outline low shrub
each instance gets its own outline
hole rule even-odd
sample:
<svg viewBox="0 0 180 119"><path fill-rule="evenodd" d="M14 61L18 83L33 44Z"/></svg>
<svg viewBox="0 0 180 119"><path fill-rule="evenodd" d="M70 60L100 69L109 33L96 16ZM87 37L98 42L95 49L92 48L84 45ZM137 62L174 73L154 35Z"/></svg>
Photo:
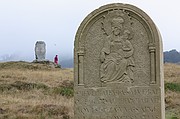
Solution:
<svg viewBox="0 0 180 119"><path fill-rule="evenodd" d="M166 91L169 90L177 92L180 92L180 84L176 83L165 83L165 89Z"/></svg>

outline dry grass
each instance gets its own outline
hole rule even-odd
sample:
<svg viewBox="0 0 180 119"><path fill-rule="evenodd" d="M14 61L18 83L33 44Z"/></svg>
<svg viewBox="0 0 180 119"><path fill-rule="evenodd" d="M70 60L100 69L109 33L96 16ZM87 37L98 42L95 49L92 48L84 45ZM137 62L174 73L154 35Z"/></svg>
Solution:
<svg viewBox="0 0 180 119"><path fill-rule="evenodd" d="M73 69L63 69L53 68L43 65L33 64L33 66L30 64L20 62L20 64L13 63L11 64L6 64L0 63L0 119L69 119L73 119L73 96L71 91L73 79ZM170 64L165 64L165 82L169 87L166 88L165 98L166 104L166 119L176 119L180 118L180 94L172 84L180 84L180 65ZM65 87L63 91L62 92L62 87ZM171 89L175 88L175 90Z"/></svg>
<svg viewBox="0 0 180 119"><path fill-rule="evenodd" d="M168 63L164 65L166 67L164 67L165 83L165 87L167 87L165 93L166 110L166 119L180 119L180 89L179 91L180 87L180 65L172 64Z"/></svg>
<svg viewBox="0 0 180 119"><path fill-rule="evenodd" d="M71 80L72 82L73 78L73 69L69 69L55 70L42 71L40 70L35 71L31 70L19 70L8 69L4 70L0 70L1 74L0 72L0 78L1 82L6 82L10 83L18 80L19 81L27 81L33 83L44 83L50 86L56 86L60 84L64 80Z"/></svg>
<svg viewBox="0 0 180 119"><path fill-rule="evenodd" d="M180 83L180 65L173 64L167 63L164 65L166 67L164 69L165 81L170 83L171 82L176 83Z"/></svg>
<svg viewBox="0 0 180 119"><path fill-rule="evenodd" d="M12 67L11 68L8 64L8 68L5 67L0 67L0 119L68 119L73 117L73 98L74 97L65 95L63 96L61 92L62 87L66 87L63 85L70 85L73 80L73 69L69 69L49 68L49 67L43 70L42 69L43 66L36 64L35 68L27 68L27 63L25 67L26 68L19 67L21 66L16 66L14 62ZM0 66L2 66L2 64L0 64ZM67 90L69 90L68 87Z"/></svg>

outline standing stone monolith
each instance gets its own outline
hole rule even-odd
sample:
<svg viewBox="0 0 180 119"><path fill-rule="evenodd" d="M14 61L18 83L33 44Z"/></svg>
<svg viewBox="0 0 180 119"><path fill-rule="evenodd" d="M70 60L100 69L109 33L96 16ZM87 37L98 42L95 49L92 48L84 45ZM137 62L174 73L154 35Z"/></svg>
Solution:
<svg viewBox="0 0 180 119"><path fill-rule="evenodd" d="M44 41L37 41L35 45L35 53L36 61L44 61L45 60L46 50L46 45Z"/></svg>
<svg viewBox="0 0 180 119"><path fill-rule="evenodd" d="M164 94L163 68L162 49L161 38L157 28L149 16L144 12L135 6L127 4L116 3L114 4L108 4L97 9L87 16L81 24L76 35L74 51L74 79L75 83L74 88L75 92L74 97L75 102L74 109L74 118L77 119L165 119Z"/></svg>

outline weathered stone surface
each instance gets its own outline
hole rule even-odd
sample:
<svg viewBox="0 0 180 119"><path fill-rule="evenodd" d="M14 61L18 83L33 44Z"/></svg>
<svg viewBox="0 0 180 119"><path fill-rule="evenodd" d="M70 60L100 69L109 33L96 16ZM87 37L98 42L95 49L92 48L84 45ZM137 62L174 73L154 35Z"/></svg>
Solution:
<svg viewBox="0 0 180 119"><path fill-rule="evenodd" d="M37 41L35 45L35 56L37 61L41 61L45 60L46 50L46 45L44 41Z"/></svg>
<svg viewBox="0 0 180 119"><path fill-rule="evenodd" d="M74 72L75 88L74 86L75 94L75 104L74 113L75 119L165 119L164 107L163 66L161 38L159 33L155 25L149 16L137 7L127 4L122 4L119 3L115 4L111 4L103 6L89 14L80 25L76 35L74 51Z"/></svg>

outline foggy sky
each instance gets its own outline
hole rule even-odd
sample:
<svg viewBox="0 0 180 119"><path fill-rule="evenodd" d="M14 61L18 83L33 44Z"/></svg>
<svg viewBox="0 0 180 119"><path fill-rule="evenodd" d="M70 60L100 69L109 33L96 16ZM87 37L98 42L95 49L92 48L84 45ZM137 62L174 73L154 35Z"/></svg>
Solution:
<svg viewBox="0 0 180 119"><path fill-rule="evenodd" d="M158 28L161 34L163 42L163 50L165 51L173 49L180 51L180 14L179 16L180 8L180 4L179 0L174 0L170 1L168 0L164 1L156 0L145 0L147 1L139 0L134 1L130 0L72 0L0 0L0 57L6 54L17 56L22 60L34 59L34 49L36 41L45 41L47 50L46 54L52 58L57 54L61 57L73 57L73 48L75 36L77 30L80 24L86 16L94 10L98 8L103 5L111 3L117 3L119 2L132 4L146 12L152 19Z"/></svg>

